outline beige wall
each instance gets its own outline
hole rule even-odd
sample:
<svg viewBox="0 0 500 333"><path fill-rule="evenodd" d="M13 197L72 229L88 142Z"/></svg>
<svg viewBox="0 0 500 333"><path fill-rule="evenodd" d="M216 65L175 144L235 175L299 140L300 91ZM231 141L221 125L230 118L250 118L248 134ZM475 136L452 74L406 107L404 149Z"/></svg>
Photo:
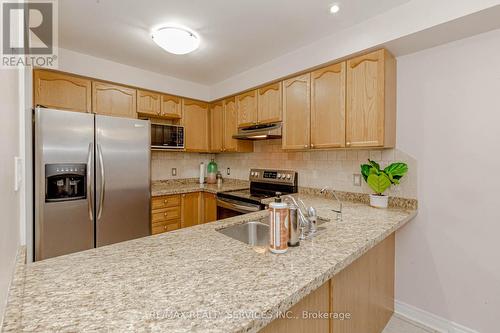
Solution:
<svg viewBox="0 0 500 333"><path fill-rule="evenodd" d="M409 198L416 198L417 194L416 178L417 168L417 163L412 157L399 150L394 149L382 150L347 150L288 152L281 150L281 140L268 140L266 141L255 141L254 146L254 153L224 154L216 154L216 160L224 175L227 167L231 168L231 178L244 179L248 180L249 168L265 168L288 169L297 171L299 175L299 186L318 188L330 186L337 190L342 191L369 193L373 193L363 180L361 187L353 185L353 174L360 174L360 164L366 163L368 158L378 161L384 166L395 161L403 161L409 164L409 173L402 181L400 186L388 190L387 194Z"/></svg>
<svg viewBox="0 0 500 333"><path fill-rule="evenodd" d="M397 299L483 333L499 332L498 316L500 307L500 204L498 171L500 167L500 29L491 32L403 57L398 59L398 147L412 154L419 162L418 181L419 216L397 234L396 289Z"/></svg>
<svg viewBox="0 0 500 333"><path fill-rule="evenodd" d="M0 172L0 322L2 321L8 288L12 276L16 254L18 249L20 236L19 221L19 199L18 194L14 190L14 157L18 155L19 130L18 116L19 112L18 79L18 74L16 70L12 70L0 69L0 159L1 163Z"/></svg>
<svg viewBox="0 0 500 333"><path fill-rule="evenodd" d="M155 90L181 96L204 100L210 100L209 87L205 85L180 79L170 76L164 75L100 58L66 49L59 48L58 69L60 70L105 80L136 86L141 88Z"/></svg>

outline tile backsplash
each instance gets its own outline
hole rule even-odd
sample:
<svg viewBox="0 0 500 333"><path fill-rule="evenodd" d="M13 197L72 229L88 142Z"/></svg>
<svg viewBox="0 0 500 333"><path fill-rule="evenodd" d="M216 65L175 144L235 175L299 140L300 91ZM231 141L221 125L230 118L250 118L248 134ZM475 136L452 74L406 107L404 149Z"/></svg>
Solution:
<svg viewBox="0 0 500 333"><path fill-rule="evenodd" d="M320 188L327 186L339 191L366 193L373 192L362 179L362 186L353 186L353 174L360 174L360 164L366 163L368 158L378 161L383 167L395 161L402 161L407 163L409 167L409 172L402 180L399 186L390 188L387 193L392 196L404 197L413 199L417 197L417 161L412 157L397 149L371 150L342 150L320 151L288 152L281 150L281 140L255 141L254 153L220 154L215 156L220 170L224 171L227 167L231 168L231 178L248 179L249 168L264 168L289 169L297 171L299 176L299 186L305 187Z"/></svg>
<svg viewBox="0 0 500 333"><path fill-rule="evenodd" d="M199 163L204 162L206 166L215 155L211 154L188 153L163 151L152 151L151 172L151 176L152 180L182 179L183 178L199 178ZM172 168L177 168L177 176L172 176Z"/></svg>
<svg viewBox="0 0 500 333"><path fill-rule="evenodd" d="M413 199L417 198L417 162L414 158L398 149L370 150L342 150L320 151L288 152L281 150L281 140L255 141L253 153L207 154L153 151L152 156L152 180L191 178L197 178L199 173L199 163L203 161L206 165L214 157L225 178L248 180L249 168L264 168L289 169L297 171L299 175L299 186L317 188L329 186L339 191L366 193L373 192L363 180L361 186L354 186L353 181L353 174L360 174L359 165L366 162L368 158L379 161L383 167L395 161L402 161L407 163L409 167L409 172L402 180L400 185L387 190L389 195ZM170 170L177 167L177 176L173 177ZM226 168L231 168L231 176L226 175Z"/></svg>

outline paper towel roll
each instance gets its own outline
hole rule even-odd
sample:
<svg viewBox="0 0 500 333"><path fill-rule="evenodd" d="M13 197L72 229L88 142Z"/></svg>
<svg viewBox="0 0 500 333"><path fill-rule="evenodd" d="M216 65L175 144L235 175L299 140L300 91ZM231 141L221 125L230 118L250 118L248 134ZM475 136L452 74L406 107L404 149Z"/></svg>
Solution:
<svg viewBox="0 0 500 333"><path fill-rule="evenodd" d="M204 183L205 179L205 167L204 162L202 162L200 163L199 178L199 183L202 184Z"/></svg>

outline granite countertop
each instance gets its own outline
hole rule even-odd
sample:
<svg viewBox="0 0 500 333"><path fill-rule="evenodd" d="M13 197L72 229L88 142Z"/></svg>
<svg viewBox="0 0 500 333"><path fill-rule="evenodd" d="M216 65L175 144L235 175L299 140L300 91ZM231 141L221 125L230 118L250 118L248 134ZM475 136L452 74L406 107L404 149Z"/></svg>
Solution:
<svg viewBox="0 0 500 333"><path fill-rule="evenodd" d="M178 180L166 180L152 181L151 187L152 197L167 195L188 193L201 191L203 192L216 193L224 191L230 191L235 190L248 189L250 186L248 181L229 179L224 179L223 185L219 187L217 184L199 184L197 179L182 179Z"/></svg>
<svg viewBox="0 0 500 333"><path fill-rule="evenodd" d="M332 220L321 225L323 229L314 239L301 241L301 245L281 255L272 254L264 248L252 247L219 233L217 229L267 216L266 211L249 214L64 256L18 267L10 293L3 328L5 332L256 332L272 320L272 316L288 309L414 217L417 210L371 208L365 204L344 202L343 221L336 221L333 211L334 201L300 193L306 204L316 206L319 216Z"/></svg>

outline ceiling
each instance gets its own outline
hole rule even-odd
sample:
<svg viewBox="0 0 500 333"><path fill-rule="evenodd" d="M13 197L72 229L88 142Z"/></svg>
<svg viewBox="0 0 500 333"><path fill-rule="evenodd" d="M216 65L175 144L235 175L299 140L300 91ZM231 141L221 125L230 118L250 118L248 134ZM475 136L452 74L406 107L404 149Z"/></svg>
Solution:
<svg viewBox="0 0 500 333"><path fill-rule="evenodd" d="M343 30L409 1L405 0L238 0L152 0L145 1L128 0L73 0L59 2L59 43L60 47L186 80L208 85L214 84L332 34ZM179 56L167 53L154 44L150 35L152 28L166 23L173 23L186 26L198 32L201 38L200 48L191 54ZM328 13L331 3L340 3L341 11L335 15Z"/></svg>

